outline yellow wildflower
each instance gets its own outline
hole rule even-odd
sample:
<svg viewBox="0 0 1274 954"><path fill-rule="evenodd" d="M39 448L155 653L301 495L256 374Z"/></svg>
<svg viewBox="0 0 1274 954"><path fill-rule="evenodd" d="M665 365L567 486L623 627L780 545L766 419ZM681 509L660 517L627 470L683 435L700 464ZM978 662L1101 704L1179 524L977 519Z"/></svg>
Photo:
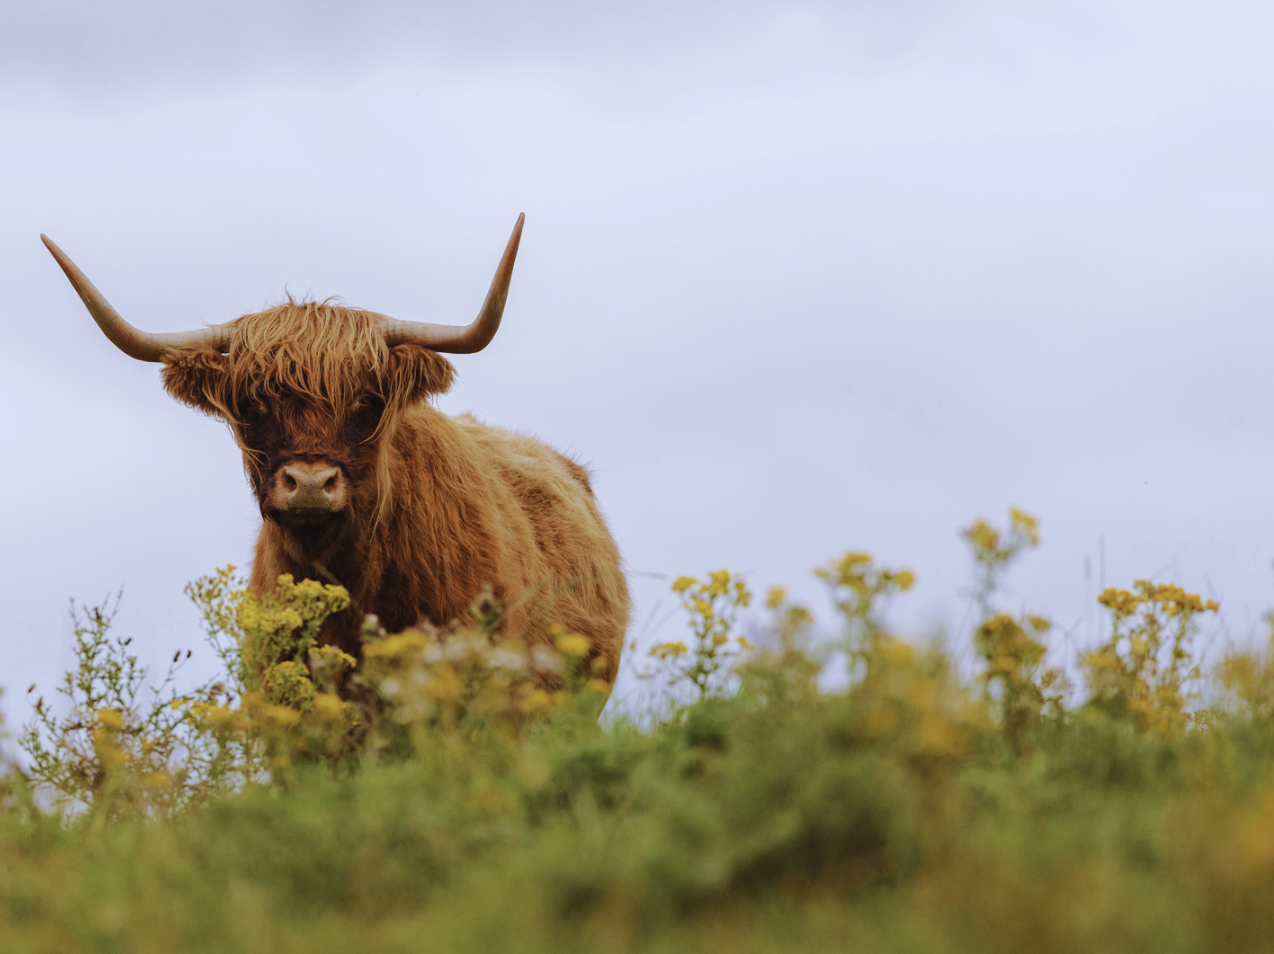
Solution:
<svg viewBox="0 0 1274 954"><path fill-rule="evenodd" d="M585 636L579 633L567 632L557 637L555 641L559 651L568 656L586 657L591 647L591 641Z"/></svg>
<svg viewBox="0 0 1274 954"><path fill-rule="evenodd" d="M371 641L364 644L363 653L365 657L380 657L393 660L402 658L414 652L422 650L433 642L426 634L416 629L409 629L399 634Z"/></svg>
<svg viewBox="0 0 1274 954"><path fill-rule="evenodd" d="M922 677L918 677L910 680L906 690L906 697L909 704L914 708L924 710L931 708L937 700L938 689L933 680Z"/></svg>
<svg viewBox="0 0 1274 954"><path fill-rule="evenodd" d="M899 721L892 705L882 701L873 706L865 718L864 727L868 734L875 737L883 736L893 732L897 727Z"/></svg>
<svg viewBox="0 0 1274 954"><path fill-rule="evenodd" d="M521 712L528 713L546 708L551 707L553 703L552 698L542 689L534 688L518 703L518 707Z"/></svg>
<svg viewBox="0 0 1274 954"><path fill-rule="evenodd" d="M141 787L147 790L153 791L166 788L172 783L172 778L170 774L161 770L145 774L139 780Z"/></svg>
<svg viewBox="0 0 1274 954"><path fill-rule="evenodd" d="M1013 530L1019 532L1027 538L1031 545L1038 545L1040 541L1037 518L1015 507L1010 507L1010 522Z"/></svg>
<svg viewBox="0 0 1274 954"><path fill-rule="evenodd" d="M218 707L211 707L201 715L203 720L207 725L215 728L224 726L232 720L232 713L228 706L220 706Z"/></svg>
<svg viewBox="0 0 1274 954"><path fill-rule="evenodd" d="M321 693L314 696L313 711L320 717L334 721L341 719L344 713L345 705L337 695L330 693Z"/></svg>
<svg viewBox="0 0 1274 954"><path fill-rule="evenodd" d="M100 761L108 768L122 768L128 763L128 757L124 750L117 745L109 743L95 744L95 750Z"/></svg>
<svg viewBox="0 0 1274 954"><path fill-rule="evenodd" d="M352 670L357 664L357 660L336 646L332 645L324 645L310 651L310 656L313 661L332 665L339 669L346 670Z"/></svg>
<svg viewBox="0 0 1274 954"><path fill-rule="evenodd" d="M968 731L940 713L928 712L921 716L915 731L921 750L936 755L952 756L962 754L968 746Z"/></svg>
<svg viewBox="0 0 1274 954"><path fill-rule="evenodd" d="M884 637L881 642L880 651L882 659L894 665L901 666L909 664L914 659L915 651L911 645L901 640L888 637Z"/></svg>
<svg viewBox="0 0 1274 954"><path fill-rule="evenodd" d="M463 696L463 686L455 671L449 664L444 663L439 665L432 671L432 677L429 681L427 690L430 697L436 700L449 701L459 701Z"/></svg>
<svg viewBox="0 0 1274 954"><path fill-rule="evenodd" d="M296 710L280 705L267 705L262 707L260 715L266 719L275 723L281 727L289 727L296 724L300 720L300 715Z"/></svg>

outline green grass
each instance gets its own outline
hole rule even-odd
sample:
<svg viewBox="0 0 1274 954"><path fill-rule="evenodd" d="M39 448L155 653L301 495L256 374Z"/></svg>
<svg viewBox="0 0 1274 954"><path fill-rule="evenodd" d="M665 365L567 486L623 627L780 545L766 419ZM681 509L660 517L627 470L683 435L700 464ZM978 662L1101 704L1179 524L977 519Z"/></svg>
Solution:
<svg viewBox="0 0 1274 954"><path fill-rule="evenodd" d="M862 698L812 695L761 702L746 695L700 702L654 733L600 728L563 716L515 740L491 734L446 734L411 761L363 768L337 779L317 768L301 774L292 792L263 786L170 818L109 821L91 814L67 824L14 811L0 819L0 935L4 951L598 951L751 950L1010 951L1261 951L1274 941L1274 738L1238 723L1165 740L1100 716L1083 714L1043 727L1033 754L1018 758L988 735L977 752L935 761L885 738L864 735Z"/></svg>
<svg viewBox="0 0 1274 954"><path fill-rule="evenodd" d="M659 952L1267 952L1274 947L1274 664L1253 656L1228 658L1212 678L1195 670L1188 654L1196 616L1210 608L1177 588L1145 586L1102 594L1112 611L1111 640L1077 660L1090 681L1087 700L1068 703L1055 672L1044 668L1046 620L995 613L993 578L1034 539L1034 524L1015 514L1013 537L980 523L969 534L984 581L974 645L987 667L963 684L940 649L918 651L883 631L874 601L906 590L911 578L853 553L824 571L844 621L838 645L850 656L851 683L844 692L819 693L807 643L809 615L773 592L771 646L754 652L718 622L747 602L746 586L727 574L676 581L691 614L691 644L655 657L696 702L647 714L642 728L588 719L590 683L552 695L506 675L489 679L491 634L454 634L473 653L464 664L425 662L434 635L379 636L358 684L381 700L381 724L310 687L291 711L280 700L232 705L205 691L147 710L130 687L126 650L100 627L79 631L80 680L93 704L43 722L44 802L14 773L0 801L0 951L37 952ZM214 579L213 630L243 643L257 637L234 621L225 573ZM157 758L213 752L192 775L176 770L156 789ZM77 808L60 815L45 808L52 778ZM255 610L278 641L281 611ZM304 683L301 649L282 652ZM252 762L217 769L239 752ZM198 787L211 774L232 786Z"/></svg>

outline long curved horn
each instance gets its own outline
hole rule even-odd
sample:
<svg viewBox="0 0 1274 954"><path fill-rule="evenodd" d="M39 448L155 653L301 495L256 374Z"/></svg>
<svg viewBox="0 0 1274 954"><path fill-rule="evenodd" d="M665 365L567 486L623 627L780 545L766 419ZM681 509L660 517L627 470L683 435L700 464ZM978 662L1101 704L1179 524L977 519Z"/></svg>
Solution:
<svg viewBox="0 0 1274 954"><path fill-rule="evenodd" d="M453 326L388 319L383 326L387 343L391 346L398 344L415 343L439 352L466 354L478 352L487 346L496 334L500 324L522 231L525 215L520 213L477 319L467 326Z"/></svg>
<svg viewBox="0 0 1274 954"><path fill-rule="evenodd" d="M141 331L125 321L66 254L48 237L41 233L41 239L65 273L90 313L108 339L127 355L142 361L161 362L169 350L205 346L224 352L228 349L231 331L222 325L187 332L149 333Z"/></svg>

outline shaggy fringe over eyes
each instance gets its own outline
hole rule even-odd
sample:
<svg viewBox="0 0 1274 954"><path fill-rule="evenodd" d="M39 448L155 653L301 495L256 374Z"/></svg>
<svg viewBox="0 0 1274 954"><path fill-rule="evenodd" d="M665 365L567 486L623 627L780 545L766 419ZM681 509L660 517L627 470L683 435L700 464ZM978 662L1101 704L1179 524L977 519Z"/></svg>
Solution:
<svg viewBox="0 0 1274 954"><path fill-rule="evenodd" d="M191 354L177 358L165 370L165 379L174 395L189 403L206 406L227 421L245 455L258 456L245 442L244 425L233 410L253 401L270 406L283 398L300 396L342 424L354 403L370 385L385 400L385 409L375 433L367 441L378 441L376 523L380 520L392 492L387 456L389 440L405 407L427 393L442 393L449 388L455 373L451 364L435 352L419 346L402 345L389 349L380 326L385 315L339 305L330 300L297 302L289 296L284 305L236 319L227 356L205 356L210 360L219 358L224 375L214 386L209 371ZM201 392L198 397L182 393L192 386Z"/></svg>
<svg viewBox="0 0 1274 954"><path fill-rule="evenodd" d="M386 319L380 314L333 304L330 299L322 302L297 302L290 298L285 304L235 320L229 351L229 369L225 398L231 406L253 398L265 402L288 395L301 395L341 416L366 386L368 372L379 385L388 363L389 350L379 326Z"/></svg>

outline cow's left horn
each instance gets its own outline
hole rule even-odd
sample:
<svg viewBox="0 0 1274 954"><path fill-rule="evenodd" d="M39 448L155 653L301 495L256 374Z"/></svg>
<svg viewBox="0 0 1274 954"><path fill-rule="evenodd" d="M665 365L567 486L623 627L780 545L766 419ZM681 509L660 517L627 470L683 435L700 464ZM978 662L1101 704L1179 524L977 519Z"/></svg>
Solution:
<svg viewBox="0 0 1274 954"><path fill-rule="evenodd" d="M167 352L176 349L206 346L223 352L228 349L231 331L222 325L184 332L154 333L143 332L125 321L73 262L52 240L42 234L41 239L57 261L95 320L108 339L127 355L142 361L161 362Z"/></svg>
<svg viewBox="0 0 1274 954"><path fill-rule="evenodd" d="M479 314L473 322L466 326L453 326L388 319L383 326L388 345L415 343L439 352L465 354L474 353L486 347L493 338L500 324L525 217L523 212L518 218Z"/></svg>

